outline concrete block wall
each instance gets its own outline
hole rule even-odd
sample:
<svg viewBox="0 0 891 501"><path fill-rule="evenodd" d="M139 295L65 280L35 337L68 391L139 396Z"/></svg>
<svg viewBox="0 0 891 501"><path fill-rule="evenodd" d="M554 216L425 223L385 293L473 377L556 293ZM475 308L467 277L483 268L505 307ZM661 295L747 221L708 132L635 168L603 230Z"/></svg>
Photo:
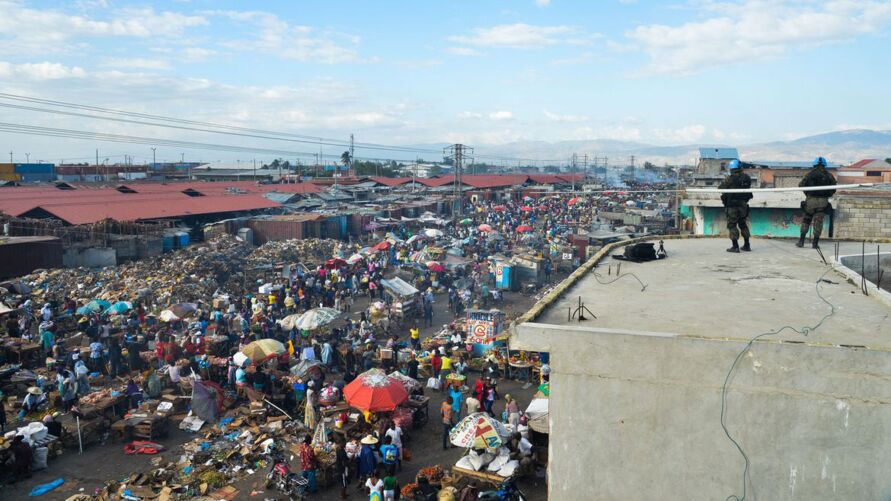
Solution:
<svg viewBox="0 0 891 501"><path fill-rule="evenodd" d="M837 206L835 222L835 233L838 238L847 239L880 239L891 238L891 193L874 193L865 192L858 194L842 194L837 196Z"/></svg>

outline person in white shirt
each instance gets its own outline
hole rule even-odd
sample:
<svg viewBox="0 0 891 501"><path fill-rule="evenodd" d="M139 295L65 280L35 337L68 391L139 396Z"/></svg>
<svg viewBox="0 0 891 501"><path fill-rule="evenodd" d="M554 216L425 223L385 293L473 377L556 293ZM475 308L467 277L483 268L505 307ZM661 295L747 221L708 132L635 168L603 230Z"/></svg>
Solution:
<svg viewBox="0 0 891 501"><path fill-rule="evenodd" d="M481 404L479 400L472 396L469 396L465 401L466 406L467 410L467 415L475 413L479 411Z"/></svg>
<svg viewBox="0 0 891 501"><path fill-rule="evenodd" d="M172 383L178 385L181 380L180 370L180 366L175 363L170 365L168 369L168 374Z"/></svg>
<svg viewBox="0 0 891 501"><path fill-rule="evenodd" d="M391 438L391 444L398 448L398 458L400 462L403 458L403 448L401 439L403 432L401 428L395 422L391 422L389 427L385 435Z"/></svg>
<svg viewBox="0 0 891 501"><path fill-rule="evenodd" d="M365 484L365 486L369 491L369 497L372 493L376 493L382 496L382 491L384 484L382 480L378 477L376 472L372 472Z"/></svg>

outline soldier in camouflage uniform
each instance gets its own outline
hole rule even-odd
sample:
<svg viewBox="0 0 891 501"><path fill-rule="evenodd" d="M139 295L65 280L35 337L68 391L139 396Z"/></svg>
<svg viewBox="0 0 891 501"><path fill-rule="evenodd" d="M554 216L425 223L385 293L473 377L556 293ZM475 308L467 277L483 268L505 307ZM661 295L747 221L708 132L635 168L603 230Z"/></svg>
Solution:
<svg viewBox="0 0 891 501"><path fill-rule="evenodd" d="M726 250L738 254L741 250L750 252L750 233L746 222L749 212L748 202L753 196L751 192L745 193L722 193L721 199L724 206L732 247ZM719 189L746 189L751 188L751 178L741 170L739 161L734 159L728 166L730 175L719 185ZM744 237L744 245L740 248L738 242L740 234Z"/></svg>
<svg viewBox="0 0 891 501"><path fill-rule="evenodd" d="M836 193L834 189L805 191L806 200L801 205L804 212L801 228L800 238L796 245L803 248L809 228L813 222L813 237L812 248L819 248L819 241L823 227L824 217L827 211L832 210L828 199ZM819 157L814 160L812 168L799 183L799 187L832 186L837 184L835 179L826 169L827 162L825 158Z"/></svg>

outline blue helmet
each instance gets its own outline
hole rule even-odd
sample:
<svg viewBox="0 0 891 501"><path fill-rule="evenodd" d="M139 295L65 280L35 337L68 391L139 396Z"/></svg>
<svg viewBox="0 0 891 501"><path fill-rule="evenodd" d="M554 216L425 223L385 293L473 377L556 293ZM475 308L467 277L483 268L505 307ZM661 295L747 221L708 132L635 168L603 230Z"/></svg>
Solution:
<svg viewBox="0 0 891 501"><path fill-rule="evenodd" d="M735 159L733 159L728 165L728 169L731 170L738 169L740 168L740 164L739 160Z"/></svg>
<svg viewBox="0 0 891 501"><path fill-rule="evenodd" d="M814 159L812 166L815 167L822 165L823 167L827 167L827 162L825 158L821 156Z"/></svg>

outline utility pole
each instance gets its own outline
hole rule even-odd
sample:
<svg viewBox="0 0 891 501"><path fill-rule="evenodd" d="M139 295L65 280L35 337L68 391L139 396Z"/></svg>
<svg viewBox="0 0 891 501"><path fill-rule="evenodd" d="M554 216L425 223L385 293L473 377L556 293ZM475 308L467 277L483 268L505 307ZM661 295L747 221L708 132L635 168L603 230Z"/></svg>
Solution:
<svg viewBox="0 0 891 501"><path fill-rule="evenodd" d="M444 154L453 159L454 180L453 189L453 194L455 202L455 210L454 215L457 220L463 213L463 188L461 180L466 153L473 153L473 149L462 144L454 144L444 149Z"/></svg>
<svg viewBox="0 0 891 501"><path fill-rule="evenodd" d="M99 168L100 170L99 163L99 151L97 147L96 152L96 181L99 181L101 177L100 178L100 173Z"/></svg>
<svg viewBox="0 0 891 501"><path fill-rule="evenodd" d="M583 158L584 158L583 163L583 183L587 183L587 168L588 156L586 153Z"/></svg>
<svg viewBox="0 0 891 501"><path fill-rule="evenodd" d="M152 169L156 169L157 168L156 157L156 147L151 147L152 153L153 151L153 156Z"/></svg>
<svg viewBox="0 0 891 501"><path fill-rule="evenodd" d="M574 152L571 158L570 171L570 176L572 183L572 189L573 195L575 195L576 185L574 175L576 167L577 159L577 154Z"/></svg>
<svg viewBox="0 0 891 501"><path fill-rule="evenodd" d="M349 157L349 171L353 171L352 166L352 165L354 161L354 136L351 132L350 136ZM355 171L351 173L355 176Z"/></svg>
<svg viewBox="0 0 891 501"><path fill-rule="evenodd" d="M27 153L25 153L26 157L26 163L30 163L30 153L25 152Z"/></svg>
<svg viewBox="0 0 891 501"><path fill-rule="evenodd" d="M15 152L11 151L9 152L10 158L10 163L14 163L13 160L13 153Z"/></svg>
<svg viewBox="0 0 891 501"><path fill-rule="evenodd" d="M253 181L256 181L256 160L257 159L253 158Z"/></svg>

